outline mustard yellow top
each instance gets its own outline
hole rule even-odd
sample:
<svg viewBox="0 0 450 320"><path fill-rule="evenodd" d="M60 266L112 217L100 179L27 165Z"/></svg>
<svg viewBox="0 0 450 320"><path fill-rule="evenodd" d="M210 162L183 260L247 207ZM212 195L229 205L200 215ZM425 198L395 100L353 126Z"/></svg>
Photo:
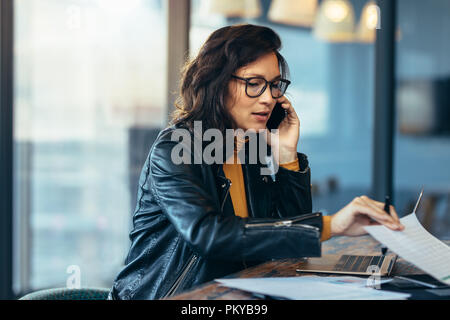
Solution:
<svg viewBox="0 0 450 320"><path fill-rule="evenodd" d="M237 156L237 150L235 150L234 155L234 159L233 163L224 163L223 168L225 175L231 182L230 190L230 194L233 205L234 210L236 215L242 217L248 217L248 212L246 195L242 170L242 167L238 157ZM325 241L330 238L331 228L331 216L323 216L323 226L321 238L321 241ZM299 166L298 159L294 160L294 161L279 165L286 169L295 171L299 171Z"/></svg>

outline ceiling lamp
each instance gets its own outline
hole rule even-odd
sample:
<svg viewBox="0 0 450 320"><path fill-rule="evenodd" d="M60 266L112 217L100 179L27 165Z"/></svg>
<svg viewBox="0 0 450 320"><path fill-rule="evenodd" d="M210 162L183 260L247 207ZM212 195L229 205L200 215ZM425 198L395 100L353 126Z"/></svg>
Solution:
<svg viewBox="0 0 450 320"><path fill-rule="evenodd" d="M332 42L350 42L354 40L354 11L351 3L347 0L324 0L319 9L314 26L313 32L314 36L320 39Z"/></svg>
<svg viewBox="0 0 450 320"><path fill-rule="evenodd" d="M380 29L380 8L376 5L375 1L370 1L363 7L361 18L358 26L357 33L357 37L358 41L368 43L374 42L376 38L376 29Z"/></svg>
<svg viewBox="0 0 450 320"><path fill-rule="evenodd" d="M297 26L310 27L313 25L316 14L317 8L318 0L272 0L268 15L269 20L274 22Z"/></svg>
<svg viewBox="0 0 450 320"><path fill-rule="evenodd" d="M260 16L262 11L261 8L260 0L206 0L203 5L207 7L206 10L208 13L215 14L219 14L226 17L256 18Z"/></svg>

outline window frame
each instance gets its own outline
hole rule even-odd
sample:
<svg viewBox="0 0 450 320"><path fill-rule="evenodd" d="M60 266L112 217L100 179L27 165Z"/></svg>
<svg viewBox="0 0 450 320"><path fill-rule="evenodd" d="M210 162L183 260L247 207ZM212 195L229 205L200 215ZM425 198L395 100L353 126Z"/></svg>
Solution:
<svg viewBox="0 0 450 320"><path fill-rule="evenodd" d="M12 287L13 265L13 190L13 101L13 28L14 24L13 17L13 0L2 0L0 3L0 178L0 282L0 299L8 300L15 298Z"/></svg>

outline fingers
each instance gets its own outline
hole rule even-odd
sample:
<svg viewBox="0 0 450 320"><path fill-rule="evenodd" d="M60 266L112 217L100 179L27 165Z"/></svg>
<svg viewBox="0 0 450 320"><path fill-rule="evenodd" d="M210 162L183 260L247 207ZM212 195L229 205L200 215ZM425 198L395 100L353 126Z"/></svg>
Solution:
<svg viewBox="0 0 450 320"><path fill-rule="evenodd" d="M290 102L287 98L287 97L283 95L284 96L279 97L281 98L276 99L277 103L283 104L286 103L290 104Z"/></svg>
<svg viewBox="0 0 450 320"><path fill-rule="evenodd" d="M277 99L277 102L281 104L282 108L287 112L287 118L296 119L298 120L298 117L290 101L284 96L280 97L282 98Z"/></svg>
<svg viewBox="0 0 450 320"><path fill-rule="evenodd" d="M360 197L369 204L376 207L384 212L385 203L381 202L371 199L368 197L364 195ZM397 213L394 207L395 206L390 205L389 214L393 217L396 222L396 223L401 224Z"/></svg>
<svg viewBox="0 0 450 320"><path fill-rule="evenodd" d="M390 205L390 213L399 223L400 221L400 220L396 211L394 207L395 206Z"/></svg>
<svg viewBox="0 0 450 320"><path fill-rule="evenodd" d="M389 228L393 230L403 230L404 227L400 224L398 220L392 216L391 216L381 209L377 205L372 202L374 201L364 196L355 198L354 203L359 214L363 214L368 216L377 222L384 225Z"/></svg>
<svg viewBox="0 0 450 320"><path fill-rule="evenodd" d="M384 209L385 203L374 200L364 195L360 197L367 201L368 201L371 203L384 211ZM390 205L390 214L395 220L399 221L399 218L394 206Z"/></svg>

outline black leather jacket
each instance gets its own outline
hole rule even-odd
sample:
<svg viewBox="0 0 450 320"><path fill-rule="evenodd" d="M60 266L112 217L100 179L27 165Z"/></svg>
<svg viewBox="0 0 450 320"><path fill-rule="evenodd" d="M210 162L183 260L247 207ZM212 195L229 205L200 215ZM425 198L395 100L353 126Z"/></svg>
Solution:
<svg viewBox="0 0 450 320"><path fill-rule="evenodd" d="M171 150L178 143L170 138L176 126L171 126L161 131L151 149L142 170L140 178L137 204L133 219L133 229L130 234L131 246L123 268L116 278L110 295L111 299L156 299L167 297L208 281L236 272L252 265L273 259L321 256L321 245L322 213L312 213L310 174L307 157L298 152L300 171L296 172L280 167L275 177L259 175L261 164L242 164L248 206L249 218L242 218L235 215L229 191L230 181L225 177L222 166L217 164L174 164L171 160Z"/></svg>

